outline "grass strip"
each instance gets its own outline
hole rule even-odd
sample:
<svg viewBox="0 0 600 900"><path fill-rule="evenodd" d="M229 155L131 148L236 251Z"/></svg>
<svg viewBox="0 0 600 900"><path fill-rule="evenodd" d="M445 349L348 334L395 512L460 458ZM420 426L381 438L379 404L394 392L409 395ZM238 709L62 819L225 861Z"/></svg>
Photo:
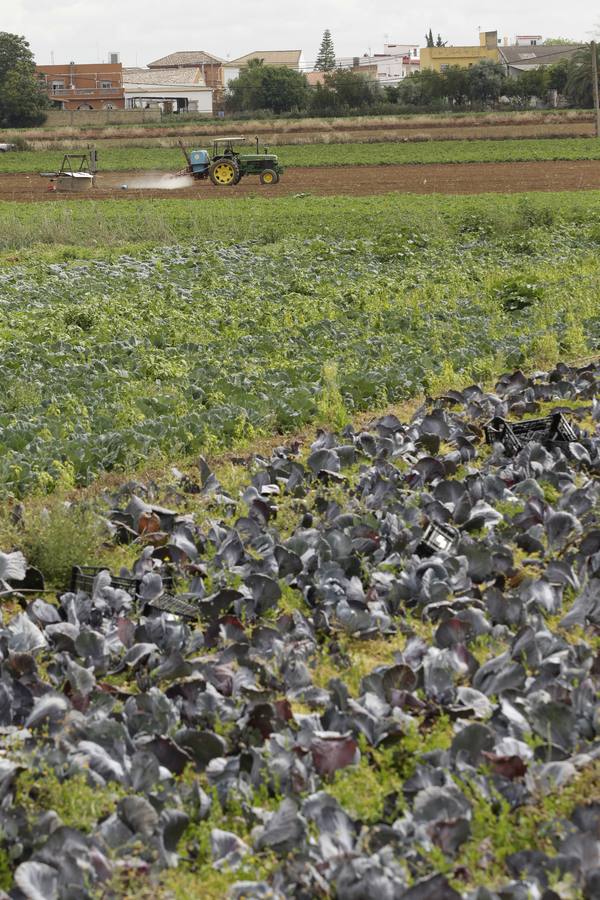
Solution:
<svg viewBox="0 0 600 900"><path fill-rule="evenodd" d="M410 142L403 140L403 133L399 130L396 140L377 142L283 145L273 148L284 166L304 167L353 165L417 164L489 162L493 163L523 161L588 160L600 159L600 142L593 138L519 139L491 140L453 140ZM106 171L122 171L145 170L178 171L184 163L180 149L176 147L144 147L140 138L140 146L101 146L100 151L100 169ZM60 165L64 151L57 149L0 154L0 173L26 173L56 170ZM73 142L72 152L81 152L90 142ZM205 147L206 141L200 139L198 143ZM195 139L189 138L188 144L193 144Z"/></svg>

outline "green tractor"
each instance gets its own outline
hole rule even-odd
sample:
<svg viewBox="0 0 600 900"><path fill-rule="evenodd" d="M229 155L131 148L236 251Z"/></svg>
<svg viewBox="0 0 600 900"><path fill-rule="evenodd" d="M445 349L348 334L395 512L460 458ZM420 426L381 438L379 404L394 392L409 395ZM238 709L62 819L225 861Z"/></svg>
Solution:
<svg viewBox="0 0 600 900"><path fill-rule="evenodd" d="M179 143L188 163L187 168L177 174L190 175L199 180L209 178L215 186L235 185L245 176L258 174L261 184L272 185L278 182L283 171L277 156L268 152L266 147L260 151L258 137L256 141L256 153L240 153L238 147L246 141L244 137L215 138L211 155L205 150L187 150L181 141Z"/></svg>

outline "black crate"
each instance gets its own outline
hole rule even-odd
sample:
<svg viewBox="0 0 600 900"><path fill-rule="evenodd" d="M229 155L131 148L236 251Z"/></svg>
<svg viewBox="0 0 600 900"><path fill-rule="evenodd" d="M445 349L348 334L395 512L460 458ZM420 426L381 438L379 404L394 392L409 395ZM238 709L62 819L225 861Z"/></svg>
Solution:
<svg viewBox="0 0 600 900"><path fill-rule="evenodd" d="M502 417L494 417L484 428L486 440L487 444L501 443L509 454L517 453L522 447L521 442L516 438L511 424L507 423Z"/></svg>
<svg viewBox="0 0 600 900"><path fill-rule="evenodd" d="M71 574L70 591L74 593L80 591L91 595L95 578L101 571L107 571L106 567L86 566L73 566ZM142 579L133 576L127 577L119 576L115 576L110 573L111 577L110 586L116 589L124 589L133 599L139 595ZM163 584L165 591L173 590L173 579L171 575L161 573Z"/></svg>
<svg viewBox="0 0 600 900"><path fill-rule="evenodd" d="M420 556L431 556L440 552L450 552L456 544L458 537L458 532L453 527L432 522L427 526L421 540L416 549L416 553Z"/></svg>
<svg viewBox="0 0 600 900"><path fill-rule="evenodd" d="M577 435L568 421L562 413L558 412L542 418L519 421L510 423L500 417L494 417L485 427L486 440L489 445L500 441L509 454L515 454L527 443L534 441L544 444L577 442Z"/></svg>
<svg viewBox="0 0 600 900"><path fill-rule="evenodd" d="M147 605L153 609L178 615L188 618L198 618L200 611L198 605L191 602L183 598L167 594L163 594L162 596L154 600L148 602Z"/></svg>

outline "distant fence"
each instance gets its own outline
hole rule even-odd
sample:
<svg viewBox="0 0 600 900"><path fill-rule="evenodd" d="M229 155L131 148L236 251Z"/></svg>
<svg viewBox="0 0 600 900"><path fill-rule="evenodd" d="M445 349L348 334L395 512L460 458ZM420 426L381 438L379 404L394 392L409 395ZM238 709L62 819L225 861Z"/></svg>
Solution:
<svg viewBox="0 0 600 900"><path fill-rule="evenodd" d="M51 110L47 112L45 126L94 126L124 124L139 124L151 122L160 122L162 112L158 109L151 109L133 110L121 109L103 110Z"/></svg>

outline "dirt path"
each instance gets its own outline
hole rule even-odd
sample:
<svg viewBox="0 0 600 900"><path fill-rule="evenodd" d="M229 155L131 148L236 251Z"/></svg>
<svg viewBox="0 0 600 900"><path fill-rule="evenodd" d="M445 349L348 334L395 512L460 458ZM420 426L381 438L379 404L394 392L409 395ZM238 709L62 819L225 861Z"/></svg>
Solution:
<svg viewBox="0 0 600 900"><path fill-rule="evenodd" d="M586 190L600 189L600 161L525 162L331 167L288 169L278 186L262 187L256 178L249 178L235 187L217 188L206 182L195 182L188 186L182 178L181 189L167 190L152 186L141 190L139 184L159 184L165 177L164 173L115 172L98 174L95 188L86 194L57 193L48 190L48 180L35 175L0 175L0 201L47 201L157 198L184 199L240 198L249 196L274 197L305 193L322 196L339 195L369 195L393 192L431 194L472 194L492 192L509 193L532 191Z"/></svg>

